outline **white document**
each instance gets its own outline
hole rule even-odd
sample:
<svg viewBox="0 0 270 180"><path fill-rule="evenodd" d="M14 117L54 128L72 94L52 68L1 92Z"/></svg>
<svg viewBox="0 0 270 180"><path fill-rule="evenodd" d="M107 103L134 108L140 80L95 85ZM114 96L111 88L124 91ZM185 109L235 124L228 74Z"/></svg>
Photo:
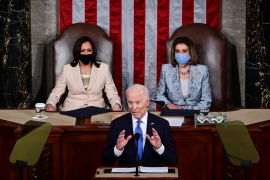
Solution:
<svg viewBox="0 0 270 180"><path fill-rule="evenodd" d="M166 118L168 117L164 118L165 119L169 122L170 126L181 126L184 120L184 117L170 118Z"/></svg>
<svg viewBox="0 0 270 180"><path fill-rule="evenodd" d="M112 168L112 171L110 172L115 173L125 173L136 172L136 168L134 167L132 168Z"/></svg>
<svg viewBox="0 0 270 180"><path fill-rule="evenodd" d="M139 166L139 172L148 173L168 173L168 167L147 167ZM132 168L112 168L112 171L110 172L115 173L125 173L136 172L136 168L134 167Z"/></svg>
<svg viewBox="0 0 270 180"><path fill-rule="evenodd" d="M141 172L148 173L168 173L168 167L145 167L141 166L140 168Z"/></svg>

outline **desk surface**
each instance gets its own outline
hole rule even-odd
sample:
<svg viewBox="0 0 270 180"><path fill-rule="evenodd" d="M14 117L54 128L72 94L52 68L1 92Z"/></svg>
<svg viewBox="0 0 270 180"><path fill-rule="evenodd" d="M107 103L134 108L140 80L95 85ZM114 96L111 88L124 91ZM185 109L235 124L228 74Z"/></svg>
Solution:
<svg viewBox="0 0 270 180"><path fill-rule="evenodd" d="M178 168L169 167L169 169L175 169L175 173L139 173L140 176L138 177L134 176L135 173L104 173L104 169L112 169L107 167L101 167L96 170L100 172L99 173L98 175L96 172L94 180L95 179L104 179L121 178L136 179L141 178L146 179L144 178L151 179L160 179L164 178L177 179L181 179L179 178L178 177Z"/></svg>
<svg viewBox="0 0 270 180"><path fill-rule="evenodd" d="M91 118L77 119L59 114L59 112L47 112L49 117L43 121L50 122L54 125L37 165L32 167L27 167L26 179L33 179L32 177L52 179L57 179L70 180L74 179L79 180L94 177L97 168L102 166L101 159L101 154L105 145L110 126L109 122L101 124L91 123ZM239 177L244 173L243 168L239 168L232 165L226 156L221 140L214 125L208 126L194 126L194 121L192 117L186 117L185 121L181 127L172 127L171 129L175 145L178 155L178 162L177 167L182 179L189 180L198 179L202 180L225 179L231 179L226 177ZM270 179L269 167L265 165L270 161L270 109L242 109L226 112L229 120L241 120L245 123L260 157L260 161L250 168L250 179ZM18 168L13 164L9 162L9 157L12 150L24 123L29 120L35 115L35 110L0 110L0 141L0 158L5 165L0 170L0 175L1 179L9 180L18 179ZM120 112L111 112L112 116ZM48 168L45 173L44 168Z"/></svg>
<svg viewBox="0 0 270 180"><path fill-rule="evenodd" d="M270 120L270 109L241 109L237 110L224 112L220 112L223 114L227 114L227 121L239 120L243 122L244 122L245 125L248 125L269 120ZM0 119L21 124L23 124L28 121L31 120L37 120L33 118L31 118L35 116L35 110L15 110L11 109L9 110L0 110ZM49 117L38 121L50 122L53 126L75 126L76 124L76 119L77 118L59 114L59 112L45 112L45 116ZM110 124L112 120L124 114L129 113L127 112L109 112L104 114L96 115L91 117L91 123L104 124ZM156 115L160 115L160 112L150 112ZM217 114L217 112L212 112L213 114Z"/></svg>
<svg viewBox="0 0 270 180"><path fill-rule="evenodd" d="M38 120L33 118L36 114L35 109L29 109L25 110L21 109L17 110L11 109L5 110L0 110L0 119L21 124L25 124L27 121L31 120L44 122L48 122L52 124L54 126L74 126L77 118L73 117L62 115L58 112L47 112L43 113L49 118L41 119L43 120Z"/></svg>

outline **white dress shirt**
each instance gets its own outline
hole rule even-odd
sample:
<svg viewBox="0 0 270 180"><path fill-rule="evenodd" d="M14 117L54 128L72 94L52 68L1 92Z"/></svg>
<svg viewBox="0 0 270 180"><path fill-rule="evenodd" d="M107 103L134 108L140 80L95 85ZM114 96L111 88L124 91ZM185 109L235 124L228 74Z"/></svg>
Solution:
<svg viewBox="0 0 270 180"><path fill-rule="evenodd" d="M143 151L144 149L144 148L147 136L146 138L146 134L147 126L148 115L148 111L146 111L146 113L142 119L141 120L140 126L142 130L143 138ZM138 124L138 119L137 119L132 116L133 134L135 134L135 130ZM115 145L114 150L114 154L118 157L123 153L124 149L123 147L123 150L118 150ZM157 149L156 149L153 147L156 152L161 155L164 152L165 148L162 143L161 148Z"/></svg>

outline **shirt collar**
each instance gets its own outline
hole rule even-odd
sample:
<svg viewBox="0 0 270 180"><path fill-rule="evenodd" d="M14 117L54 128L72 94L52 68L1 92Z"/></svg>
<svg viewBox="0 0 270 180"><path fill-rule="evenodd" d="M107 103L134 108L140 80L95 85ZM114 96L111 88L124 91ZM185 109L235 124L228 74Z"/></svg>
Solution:
<svg viewBox="0 0 270 180"><path fill-rule="evenodd" d="M148 111L146 111L146 113L142 119L140 119L142 122L146 124L147 124L148 115ZM139 119L137 119L132 116L132 118L133 124L137 123L137 122Z"/></svg>

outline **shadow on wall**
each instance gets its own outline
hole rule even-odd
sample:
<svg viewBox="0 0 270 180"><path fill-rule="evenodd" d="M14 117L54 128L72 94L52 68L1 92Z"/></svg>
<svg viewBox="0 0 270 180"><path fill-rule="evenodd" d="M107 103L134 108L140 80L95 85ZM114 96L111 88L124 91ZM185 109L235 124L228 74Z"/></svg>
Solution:
<svg viewBox="0 0 270 180"><path fill-rule="evenodd" d="M237 107L241 107L241 100L240 87L239 76L237 59L237 55L236 46L229 41L227 37L223 34L222 33L222 38L226 40L226 52L227 70L227 98L229 98L233 100L234 102L234 106Z"/></svg>
<svg viewBox="0 0 270 180"><path fill-rule="evenodd" d="M46 53L44 45L39 45L37 48L36 58L32 58L36 61L35 64L34 72L32 77L32 81L33 97L34 98L31 105L31 108L34 108L35 104L40 102L45 103L47 99L46 94L46 83L47 85L46 78Z"/></svg>

